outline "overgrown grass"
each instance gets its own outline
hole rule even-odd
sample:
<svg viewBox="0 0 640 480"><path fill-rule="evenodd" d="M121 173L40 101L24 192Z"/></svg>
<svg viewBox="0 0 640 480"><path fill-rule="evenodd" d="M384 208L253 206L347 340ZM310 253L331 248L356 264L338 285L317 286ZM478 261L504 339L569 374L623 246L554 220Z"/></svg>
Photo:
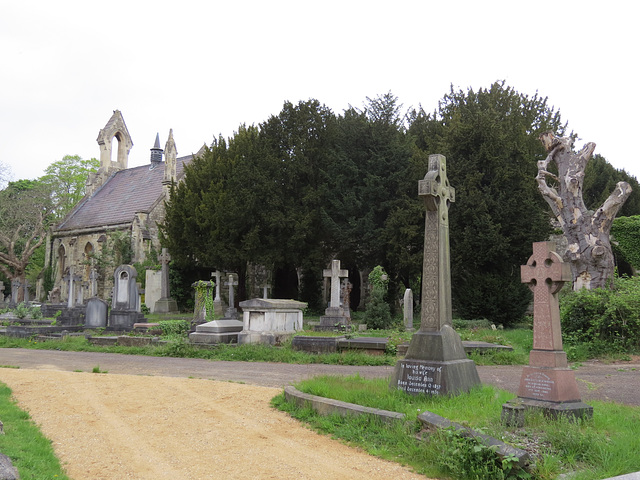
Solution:
<svg viewBox="0 0 640 480"><path fill-rule="evenodd" d="M11 390L4 384L0 383L0 418L3 422L5 435L0 435L0 451L9 457L17 469L22 479L45 479L68 480L68 476L64 472L59 461L55 455L50 441L44 436L30 418L29 414L21 410L11 398Z"/></svg>
<svg viewBox="0 0 640 480"><path fill-rule="evenodd" d="M514 469L514 462L501 463L483 447L447 431L429 435L428 441L418 441L414 437L418 429L417 415L426 410L436 413L529 451L535 456L535 466L530 470L531 478L543 480L552 479L564 472L574 472L571 478L578 480L595 480L640 470L640 408L605 402L592 402L595 416L591 420L572 422L562 419L553 421L536 412L527 412L525 428L508 428L500 423L501 405L514 395L487 385L479 387L464 395L435 397L413 396L388 388L388 379L369 380L356 377L319 377L301 382L295 386L304 392L367 406L405 413L408 419L404 424L389 426L371 418L344 418L337 416L322 417L309 409L300 409L285 402L283 394L273 400L274 405L322 432L330 434L365 449L372 454L410 466L419 473L438 478L444 477L488 479L503 478L526 478L525 472Z"/></svg>

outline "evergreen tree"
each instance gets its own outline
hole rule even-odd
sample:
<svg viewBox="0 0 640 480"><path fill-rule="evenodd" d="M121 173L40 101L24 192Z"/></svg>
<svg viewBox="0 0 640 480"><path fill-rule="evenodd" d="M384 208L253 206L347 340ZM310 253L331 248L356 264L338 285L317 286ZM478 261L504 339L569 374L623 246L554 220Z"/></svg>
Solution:
<svg viewBox="0 0 640 480"><path fill-rule="evenodd" d="M530 255L532 242L545 240L551 231L550 215L536 188L536 161L546 156L538 139L539 134L548 130L563 132L565 128L558 113L548 106L545 98L525 96L499 82L486 89L451 92L442 99L436 112L428 114L421 110L413 115L410 131L415 137L419 148L430 154L439 153L447 156L447 175L456 192L456 199L450 210L450 229L453 307L457 314L466 318L485 317L506 325L519 320L523 315L531 297L528 288L520 283L520 267ZM421 153L416 159L417 164L427 158ZM425 162L422 173L429 169Z"/></svg>

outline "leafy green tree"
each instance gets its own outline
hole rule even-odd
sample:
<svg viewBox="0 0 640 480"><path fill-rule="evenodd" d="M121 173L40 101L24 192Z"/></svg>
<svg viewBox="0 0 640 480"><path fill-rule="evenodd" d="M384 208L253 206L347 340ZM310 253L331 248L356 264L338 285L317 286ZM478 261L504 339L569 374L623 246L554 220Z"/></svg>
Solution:
<svg viewBox="0 0 640 480"><path fill-rule="evenodd" d="M447 175L456 192L455 201L450 210L450 229L453 307L457 314L466 318L487 318L507 325L521 319L531 298L529 290L520 283L520 267L531 254L531 242L546 240L551 230L549 213L536 188L536 162L546 156L538 138L540 133L550 130L562 133L567 127L561 123L560 115L548 106L546 98L521 94L501 82L496 82L487 89L460 91L453 90L442 99L437 110L430 115L420 109L413 116L409 133L415 136L418 147L426 153L439 153L447 156ZM426 160L426 154L416 156L416 164ZM425 163L421 169L424 176L429 166ZM414 178L413 190L419 178Z"/></svg>
<svg viewBox="0 0 640 480"><path fill-rule="evenodd" d="M20 180L15 182L10 182L8 186L0 192L0 271L11 281L18 278L24 285L26 269L34 254L45 241L47 230L52 220L52 213L55 206L51 197L51 191L49 185L37 180ZM21 288L19 295L19 301L23 298L24 294Z"/></svg>
<svg viewBox="0 0 640 480"><path fill-rule="evenodd" d="M98 169L100 165L99 160L93 158L88 160L84 159L77 155L66 155L60 160L54 162L45 169L45 174L40 180L51 187L53 201L57 206L55 213L58 218L62 218L69 211L82 199L85 194L85 187L88 175Z"/></svg>

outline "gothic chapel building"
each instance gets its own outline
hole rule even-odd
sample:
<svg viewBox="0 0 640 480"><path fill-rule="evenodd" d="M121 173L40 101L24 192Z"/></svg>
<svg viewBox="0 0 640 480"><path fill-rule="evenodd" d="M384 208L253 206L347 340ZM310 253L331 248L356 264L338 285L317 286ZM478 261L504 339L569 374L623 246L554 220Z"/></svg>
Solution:
<svg viewBox="0 0 640 480"><path fill-rule="evenodd" d="M100 130L97 140L100 150L100 168L87 179L85 196L51 232L46 258L53 263L55 274L54 288L58 287L63 301L68 298L68 285L64 278L71 273L87 288L92 270L96 265L92 258L107 248L109 236L118 231L131 241L132 263L144 261L151 249L160 250L158 225L164 219L164 203L169 195L171 184L182 179L184 165L192 160L193 155L177 158L176 147L171 130L163 152L157 135L148 164L128 169L128 156L133 144L121 112L116 110L104 128ZM115 266L100 272L97 295L104 299L110 297ZM117 152L112 152L112 148L117 142Z"/></svg>

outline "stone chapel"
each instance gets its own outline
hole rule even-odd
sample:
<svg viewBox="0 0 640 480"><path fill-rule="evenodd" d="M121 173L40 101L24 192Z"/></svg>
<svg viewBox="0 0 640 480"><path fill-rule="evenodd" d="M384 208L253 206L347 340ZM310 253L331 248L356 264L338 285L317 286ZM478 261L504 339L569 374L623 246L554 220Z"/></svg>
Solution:
<svg viewBox="0 0 640 480"><path fill-rule="evenodd" d="M131 240L132 263L144 261L151 249L160 250L158 225L164 219L164 203L168 198L171 185L182 178L184 165L190 162L195 155L190 155L179 158L171 129L163 151L158 134L152 149L149 164L128 169L128 157L133 144L121 111L115 110L105 127L100 130L97 140L100 150L100 168L87 179L85 196L51 232L47 247L47 260L53 263L55 274L55 289L59 291L62 301L68 298L68 283L63 279L71 272L76 278L75 283L88 288L93 265L92 256L106 247L109 236L119 231ZM97 295L104 299L110 297L116 265L108 270L100 272ZM111 151L117 143L117 151Z"/></svg>

